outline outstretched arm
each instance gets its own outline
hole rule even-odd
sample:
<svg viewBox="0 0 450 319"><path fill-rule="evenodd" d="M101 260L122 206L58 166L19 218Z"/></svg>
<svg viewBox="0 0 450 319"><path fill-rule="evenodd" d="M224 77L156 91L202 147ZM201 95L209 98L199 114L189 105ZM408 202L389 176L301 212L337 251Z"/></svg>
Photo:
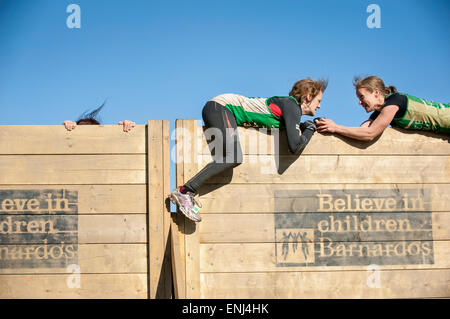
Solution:
<svg viewBox="0 0 450 319"><path fill-rule="evenodd" d="M394 105L390 105L384 107L377 118L372 121L369 120L364 122L360 127L349 127L337 124L333 121L329 119L321 119L316 122L317 126L317 131L322 133L327 132L332 133L336 133L351 138L364 141L371 141L382 133L390 124L399 108L398 106Z"/></svg>

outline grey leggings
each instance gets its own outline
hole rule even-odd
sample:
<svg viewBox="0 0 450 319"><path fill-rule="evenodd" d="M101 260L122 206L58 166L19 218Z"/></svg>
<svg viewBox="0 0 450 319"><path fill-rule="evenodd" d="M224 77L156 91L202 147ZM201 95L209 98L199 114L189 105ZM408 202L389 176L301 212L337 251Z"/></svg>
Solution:
<svg viewBox="0 0 450 319"><path fill-rule="evenodd" d="M214 138L213 142L215 146L215 154L213 154L213 161L208 164L184 185L187 190L196 193L200 186L208 179L228 169L233 168L241 164L243 160L242 152L237 131L237 125L235 117L230 110L216 102L208 101L205 105L202 112L203 119L207 128L206 133L211 134Z"/></svg>

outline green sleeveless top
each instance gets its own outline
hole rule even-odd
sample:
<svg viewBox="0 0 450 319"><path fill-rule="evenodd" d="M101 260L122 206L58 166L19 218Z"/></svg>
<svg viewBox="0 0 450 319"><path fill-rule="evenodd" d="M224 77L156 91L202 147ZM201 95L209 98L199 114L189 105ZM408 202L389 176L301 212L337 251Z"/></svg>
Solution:
<svg viewBox="0 0 450 319"><path fill-rule="evenodd" d="M391 124L394 126L406 129L427 130L450 134L450 104L444 104L419 98L408 94L400 93L402 95L406 96L407 100L407 107L404 116L400 118L394 118ZM386 98L390 96L389 94Z"/></svg>

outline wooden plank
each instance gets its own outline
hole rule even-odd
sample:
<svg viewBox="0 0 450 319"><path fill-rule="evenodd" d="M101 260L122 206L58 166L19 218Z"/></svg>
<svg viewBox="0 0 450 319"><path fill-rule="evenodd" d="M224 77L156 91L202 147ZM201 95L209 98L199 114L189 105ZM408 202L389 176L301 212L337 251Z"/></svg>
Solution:
<svg viewBox="0 0 450 319"><path fill-rule="evenodd" d="M140 299L147 298L147 274L78 274L69 274L39 275L22 275L0 275L0 298L29 299L42 299L46 298L55 299L73 299L77 298L88 299L92 298L99 299Z"/></svg>
<svg viewBox="0 0 450 319"><path fill-rule="evenodd" d="M163 210L162 187L163 187L162 144L161 136L162 130L162 123L159 121L148 121L148 202L149 211L148 220L149 230L148 234L149 254L149 298L155 299L158 288L159 279L161 275L164 251L163 240Z"/></svg>
<svg viewBox="0 0 450 319"><path fill-rule="evenodd" d="M330 246L328 242L322 244L309 244L309 253L305 259L303 248L303 244L299 243L296 251L292 253L292 242L289 246L289 253L286 259L282 254L282 243L246 243L224 244L201 244L201 261L200 268L202 273L267 272L290 272L299 271L303 272L314 271L349 271L365 269L370 265L376 264L380 269L395 269L399 270L416 269L450 269L450 241L412 241L356 242L334 243ZM348 248L345 252L337 247L344 246Z"/></svg>
<svg viewBox="0 0 450 319"><path fill-rule="evenodd" d="M426 191L432 199L428 199L424 204L428 210L439 211L448 210L447 200L450 198L446 192L450 185L446 184L435 185L429 184L314 184L252 184L251 188L244 184L232 184L226 185L212 184L202 188L203 214L224 212L233 213L251 213L294 212L305 212L318 209L315 205L319 203L319 198L332 195L338 198L345 198L352 195L352 208L344 211L357 211L362 209L355 204L356 199L372 198L381 198L381 200L402 200L404 196L422 197ZM382 210L389 211L384 204Z"/></svg>
<svg viewBox="0 0 450 319"><path fill-rule="evenodd" d="M141 214L133 215L83 215L79 216L75 215L5 215L1 214L1 221L2 230L0 234L0 243L5 244L38 244L42 243L46 240L53 244L61 242L69 243L147 243L146 235L147 229L146 216Z"/></svg>
<svg viewBox="0 0 450 319"><path fill-rule="evenodd" d="M84 274L133 273L140 273L145 274L147 271L147 244L75 244L73 251L76 256L76 264L79 268L80 273ZM0 269L0 274L63 274L67 273L69 264L65 262L62 267L54 267L50 268L46 267L44 261L40 265L36 261L33 267L24 268L19 262L27 258L25 252L28 247L35 252L27 257L30 259L43 258L46 254L48 259L52 256L59 256L59 252L51 252L54 254L49 254L52 245L46 245L47 248L43 245L11 245L0 245L1 258L0 263L3 266ZM23 254L12 253L20 248ZM65 257L68 250L63 248ZM5 254L6 248L11 254ZM9 262L9 268L5 268L7 262ZM36 253L36 247L43 247L38 249ZM46 249L48 253L43 253ZM21 257L21 260L16 259ZM17 258L14 260L10 259Z"/></svg>
<svg viewBox="0 0 450 319"><path fill-rule="evenodd" d="M169 149L167 142L167 138L169 134L167 126L163 126L163 121L148 121L148 149L150 150L148 156L148 182L149 228L149 264L150 274L149 278L150 298L166 298L170 297L171 286L166 288L167 278L165 277L170 277L170 272L167 272L167 265L164 264L167 247L167 239L168 233L164 224L164 216L167 212L165 204L166 195L166 188L165 181L171 174L164 169L168 167L164 165L165 154Z"/></svg>
<svg viewBox="0 0 450 319"><path fill-rule="evenodd" d="M381 191L387 197L395 198L410 191L420 195L429 192L431 199L426 205L431 212L449 211L450 193L450 184L305 184L254 184L237 184L206 184L200 191L200 199L203 207L201 211L202 215L213 213L256 213L261 214L268 213L305 212L318 209L307 203L321 194L336 193L337 192L344 196L348 194L357 193L362 198L366 195L379 198Z"/></svg>
<svg viewBox="0 0 450 319"><path fill-rule="evenodd" d="M199 233L196 223L186 218L185 220L184 233L185 246L186 292L186 298L191 299L195 299L200 297L200 256ZM184 184L197 173L197 164L194 159L197 150L195 148L197 120L184 120L183 127L188 134L183 137L183 151L184 157L183 161L184 165Z"/></svg>
<svg viewBox="0 0 450 319"><path fill-rule="evenodd" d="M99 214L122 214L126 213L133 214L147 214L146 199L146 186L137 184L133 185L65 185L8 185L0 186L0 203L7 198L6 192L11 193L10 200L26 198L26 193L34 192L38 193L41 192L45 193L45 190L62 190L72 192L77 192L77 207L78 215ZM36 212L30 212L26 211L23 213L29 213L36 214ZM33 198L27 198L29 200Z"/></svg>
<svg viewBox="0 0 450 319"><path fill-rule="evenodd" d="M437 155L450 155L450 139L449 135L441 135L427 132L411 131L399 129L387 128L383 134L377 140L370 142L358 141L338 135L316 133L302 153L304 155L404 155L418 154ZM238 132L243 153L247 155L264 154L276 154L289 155L291 154L288 147L286 134L284 130L269 132L263 129L245 128L239 127ZM209 155L210 149L207 144L204 127L198 126L198 142L202 154ZM214 142L210 145L214 148ZM206 132L208 136L212 134Z"/></svg>
<svg viewBox="0 0 450 319"><path fill-rule="evenodd" d="M60 184L141 184L146 183L145 160L145 155L2 155L0 158L0 184L37 184L41 185Z"/></svg>
<svg viewBox="0 0 450 319"><path fill-rule="evenodd" d="M418 155L391 157L387 162L384 156L349 156L321 155L301 156L297 158L293 156L280 156L280 171L275 162L275 157L268 155L246 155L244 159L244 163L237 167L209 179L206 183L286 183L296 183L300 180L304 183L315 183L319 182L334 183L446 183L450 180L450 161L448 156L422 156ZM199 168L204 166L209 162L210 158L203 158Z"/></svg>
<svg viewBox="0 0 450 319"><path fill-rule="evenodd" d="M173 222L170 211L170 202L168 198L171 190L171 173L170 169L171 165L170 152L171 154L170 141L170 123L167 119L162 122L162 145L163 155L162 159L164 172L163 177L162 201L163 205L163 223L164 227L163 244L165 248L164 251L164 261L163 265L164 281L164 288L162 297L167 298L173 298L173 291L171 252L171 245L170 232Z"/></svg>
<svg viewBox="0 0 450 319"><path fill-rule="evenodd" d="M55 125L51 126L0 126L0 154L6 154L15 155L22 154L26 155L31 154L145 154L145 125L137 125L129 132L123 132L122 126L116 125L104 125L78 126L74 131L67 131L63 125Z"/></svg>
<svg viewBox="0 0 450 319"><path fill-rule="evenodd" d="M147 231L146 216L139 214L137 215L101 215L79 216L78 223L78 242L81 243L147 243Z"/></svg>
<svg viewBox="0 0 450 319"><path fill-rule="evenodd" d="M199 226L200 236L200 243L271 243L275 242L276 229L275 224L275 218L273 214L205 214L202 221ZM438 241L445 240L450 240L450 212L442 212L438 213L432 212L433 239ZM369 241L362 231L352 232L352 238L357 238L361 241ZM310 213L315 216L319 214L324 217L318 219L329 220L330 214L324 213ZM411 218L414 219L414 213L410 213ZM386 221L390 218L386 216Z"/></svg>
<svg viewBox="0 0 450 319"><path fill-rule="evenodd" d="M287 298L412 298L421 298L450 297L450 269L434 269L432 270L391 270L375 273L369 270L363 271L297 272L273 273L215 273L201 274L201 298L231 298L235 299L244 298L268 299Z"/></svg>
<svg viewBox="0 0 450 319"><path fill-rule="evenodd" d="M178 228L172 220L171 231L170 230L171 245L171 259L172 273L174 289L174 295L175 299L186 299L186 289L185 284L184 270L182 264L179 237L177 233L178 232Z"/></svg>
<svg viewBox="0 0 450 319"><path fill-rule="evenodd" d="M184 149L184 144L183 140L184 134L184 120L180 119L176 119L176 142L175 140L176 147L176 187L182 186L185 180L184 177L184 163L183 159ZM185 249L185 221L186 219L177 207L177 213L175 218L177 226L177 233L179 237L180 250L181 258L181 263L183 274L183 278L185 279L186 266L185 262L186 258ZM184 290L186 286L186 282L183 282ZM180 296L183 294L185 298L186 294L185 290Z"/></svg>

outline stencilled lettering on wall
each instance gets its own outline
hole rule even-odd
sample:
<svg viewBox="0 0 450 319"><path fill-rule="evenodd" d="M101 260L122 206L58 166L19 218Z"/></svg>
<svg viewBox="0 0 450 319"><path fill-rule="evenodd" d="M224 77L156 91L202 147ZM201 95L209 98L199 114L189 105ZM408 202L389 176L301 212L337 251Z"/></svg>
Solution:
<svg viewBox="0 0 450 319"><path fill-rule="evenodd" d="M69 265L78 263L78 192L61 189L55 190L45 189L41 190L0 190L0 269L41 268L65 268Z"/></svg>
<svg viewBox="0 0 450 319"><path fill-rule="evenodd" d="M328 190L314 191L310 190L286 191L277 191L275 204L283 205L281 201L296 199L292 204L293 212L275 214L275 247L276 263L278 267L317 266L388 265L433 264L434 260L430 191L426 189L384 190Z"/></svg>

